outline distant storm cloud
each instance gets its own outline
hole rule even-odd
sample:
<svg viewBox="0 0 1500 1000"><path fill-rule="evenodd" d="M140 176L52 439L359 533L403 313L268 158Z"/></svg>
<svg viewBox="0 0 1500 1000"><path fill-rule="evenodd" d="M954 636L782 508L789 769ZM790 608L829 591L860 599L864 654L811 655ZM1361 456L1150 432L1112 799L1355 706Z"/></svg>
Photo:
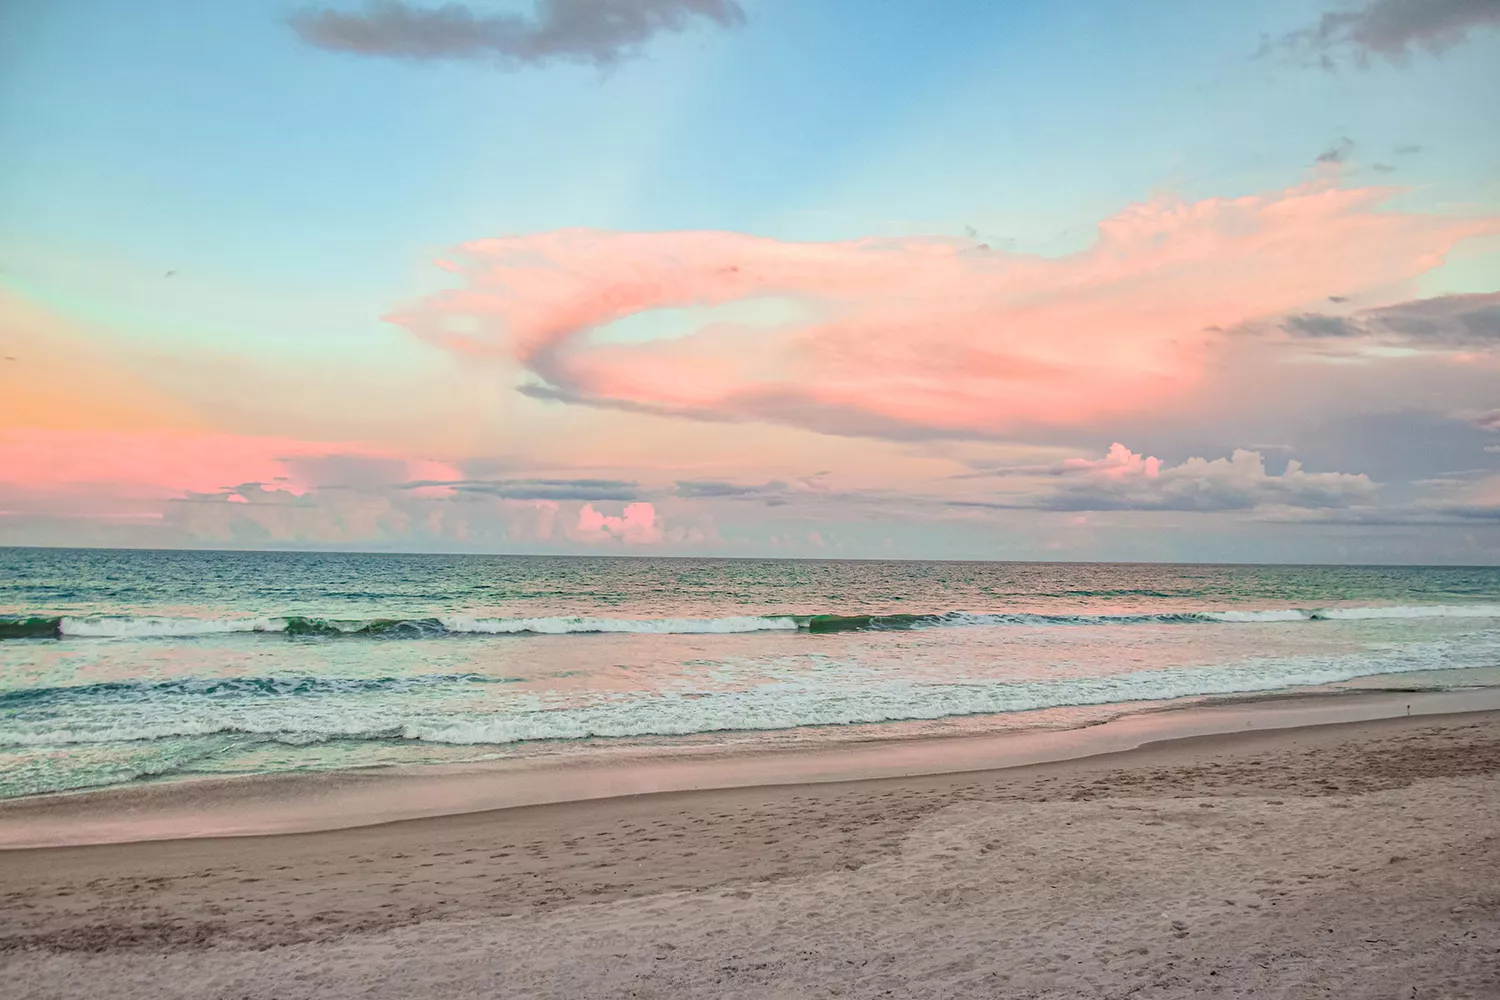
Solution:
<svg viewBox="0 0 1500 1000"><path fill-rule="evenodd" d="M493 59L507 68L561 61L608 66L640 53L644 45L657 34L682 31L696 21L707 21L728 28L744 23L744 12L735 0L537 0L533 16L507 12L478 12L467 5L455 2L427 8L394 0L369 0L360 11L350 12L327 8L307 9L289 16L289 24L305 43L324 49L365 55L424 60L461 59Z"/></svg>
<svg viewBox="0 0 1500 1000"><path fill-rule="evenodd" d="M1465 40L1471 32L1500 26L1500 0L1370 0L1354 9L1326 10L1315 24L1282 37L1279 48L1312 58L1326 68L1333 68L1338 57L1347 55L1360 65L1367 65L1372 55L1401 62L1415 49L1438 54Z"/></svg>
<svg viewBox="0 0 1500 1000"><path fill-rule="evenodd" d="M397 309L387 318L424 341L463 355L519 365L525 395L570 404L709 421L774 423L835 435L907 440L996 438L1029 426L1075 427L1155 411L1201 386L1228 328L1324 303L1330 293L1357 294L1398 284L1434 267L1462 239L1500 230L1497 220L1398 213L1379 208L1393 192L1316 183L1273 194L1187 202L1167 199L1136 205L1101 223L1094 247L1060 258L981 249L972 239L937 237L798 243L728 232L699 231L636 233L572 229L465 243L439 264L463 283ZM606 328L629 317L647 322L659 310L709 310L769 300L797 302L802 310L772 326L710 317L683 336L610 338Z"/></svg>

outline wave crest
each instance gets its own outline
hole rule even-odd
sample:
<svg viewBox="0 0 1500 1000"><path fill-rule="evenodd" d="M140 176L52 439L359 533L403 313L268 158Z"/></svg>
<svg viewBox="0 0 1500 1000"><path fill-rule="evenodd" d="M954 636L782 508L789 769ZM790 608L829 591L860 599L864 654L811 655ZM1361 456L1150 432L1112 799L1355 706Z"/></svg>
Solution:
<svg viewBox="0 0 1500 1000"><path fill-rule="evenodd" d="M104 685L34 692L33 696L75 705L45 705L32 714L22 705L0 705L21 710L0 714L0 747L38 747L222 736L300 745L340 740L372 740L464 745L616 737L663 736L932 719L1290 689L1346 681L1355 677L1490 665L1500 653L1500 635L1442 641L1346 655L1261 658L1199 669L1152 669L1105 676L1023 680L972 680L941 684L854 674L774 680L741 690L661 692L563 706L521 695L496 701L479 710L403 700L379 701L266 696L270 694L300 694L297 685L314 685L314 691L367 690L372 685L464 684L504 680L464 675L368 679L338 678L257 678L173 681L152 685ZM213 697L221 689L235 704Z"/></svg>
<svg viewBox="0 0 1500 1000"><path fill-rule="evenodd" d="M195 618L144 616L46 616L0 617L0 639L77 638L187 638L240 633L269 633L300 637L435 638L466 635L663 634L729 634L768 631L842 632L847 631L889 631L968 626L1015 626L1020 627L1239 624L1352 620L1456 618L1500 618L1500 604L1473 604L1188 611L1112 614L974 613L963 612L877 614L741 615L712 618L672 618L628 619L582 616L551 616L508 618L454 614L415 618L378 618L354 620L303 616Z"/></svg>

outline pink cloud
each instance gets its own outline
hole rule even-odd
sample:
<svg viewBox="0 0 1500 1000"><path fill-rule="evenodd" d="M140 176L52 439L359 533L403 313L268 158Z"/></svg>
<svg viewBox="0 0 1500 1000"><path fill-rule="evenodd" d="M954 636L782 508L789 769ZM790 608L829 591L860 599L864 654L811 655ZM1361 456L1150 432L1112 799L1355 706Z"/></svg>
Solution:
<svg viewBox="0 0 1500 1000"><path fill-rule="evenodd" d="M541 397L710 419L775 421L832 433L897 437L998 435L1028 424L1068 425L1150 411L1201 383L1222 330L1339 295L1388 290L1437 265L1460 239L1500 229L1498 222L1378 211L1391 189L1346 190L1322 182L1264 196L1184 202L1164 199L1133 206L1101 224L1094 247L1059 259L995 252L971 241L936 237L805 244L720 232L615 233L580 229L475 241L460 247L450 265L467 279L466 287L435 294L388 317L423 339L455 352L516 359L538 380L523 390ZM764 330L731 323L710 323L685 336L627 343L602 341L593 334L610 323L657 309L718 306L765 298L791 298L807 306L815 317Z"/></svg>
<svg viewBox="0 0 1500 1000"><path fill-rule="evenodd" d="M1145 456L1135 453L1121 443L1113 443L1104 458L1098 460L1078 459L1065 460L1062 464L1063 471L1086 473L1105 480L1125 480L1133 478L1155 479L1160 477L1161 462L1158 458Z"/></svg>
<svg viewBox="0 0 1500 1000"><path fill-rule="evenodd" d="M13 427L0 429L0 483L14 484L40 496L76 493L101 497L176 498L191 493L217 493L245 483L267 484L276 492L300 495L319 483L312 481L320 463L364 464L378 466L392 483L423 478L452 479L461 474L452 465L428 460L407 460L366 445L344 442L312 442L286 438L207 431L159 429L121 431Z"/></svg>
<svg viewBox="0 0 1500 1000"><path fill-rule="evenodd" d="M621 516L612 516L601 513L591 504L586 504L580 509L573 537L577 540L596 542L614 540L629 544L656 544L662 541L663 536L654 505L648 502L636 502L625 505Z"/></svg>
<svg viewBox="0 0 1500 1000"><path fill-rule="evenodd" d="M159 496L175 496L188 491L213 492L247 481L270 481L287 473L281 458L317 453L317 446L286 439L167 429L128 431L7 428L0 432L0 479L34 488L52 488L104 483L127 485Z"/></svg>

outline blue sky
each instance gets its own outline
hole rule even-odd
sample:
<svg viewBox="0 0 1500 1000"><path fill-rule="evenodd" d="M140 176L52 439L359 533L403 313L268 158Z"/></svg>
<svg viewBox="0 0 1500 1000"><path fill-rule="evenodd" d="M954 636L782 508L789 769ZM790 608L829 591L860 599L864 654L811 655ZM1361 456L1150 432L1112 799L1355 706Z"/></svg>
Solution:
<svg viewBox="0 0 1500 1000"><path fill-rule="evenodd" d="M265 368L277 359L362 372L373 392L439 397L466 362L434 351L383 319L394 308L453 285L432 263L466 240L585 227L626 232L720 230L789 242L932 237L979 240L996 250L1064 257L1088 250L1102 221L1150 199L1236 199L1320 180L1346 188L1399 185L1388 208L1475 220L1500 214L1500 139L1487 98L1500 90L1497 32L1480 20L1436 54L1418 37L1398 60L1351 45L1331 48L1332 71L1308 64L1308 50L1265 44L1316 24L1324 12L1373 9L1398 0L1200 4L1179 2L953 3L743 0L743 24L726 28L702 18L653 36L610 67L556 61L503 67L488 59L411 59L327 50L307 43L287 21L299 7L248 0L147 0L130 4L57 0L0 10L0 285L134 372L183 368L157 387L170 395L226 363ZM1415 267L1406 295L1496 292L1500 255L1481 238L1437 268ZM336 419L290 418L291 404L225 418L235 432L367 439ZM520 400L463 419L587 425L598 412L559 414ZM533 12L533 2L473 2L474 15ZM1095 427L1068 443L1102 453L1112 433ZM636 325L682 321L647 309ZM475 433L485 448L502 447L505 434ZM354 16L371 9L350 1L328 9ZM1170 453L1172 434L1150 446Z"/></svg>

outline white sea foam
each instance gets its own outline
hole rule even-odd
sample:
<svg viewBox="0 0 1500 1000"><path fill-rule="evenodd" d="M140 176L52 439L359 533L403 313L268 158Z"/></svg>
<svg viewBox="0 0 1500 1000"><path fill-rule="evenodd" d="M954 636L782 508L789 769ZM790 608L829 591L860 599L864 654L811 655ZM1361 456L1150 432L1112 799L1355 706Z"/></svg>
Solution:
<svg viewBox="0 0 1500 1000"><path fill-rule="evenodd" d="M625 619L587 616L489 617L456 614L429 618L345 620L280 617L185 618L148 616L62 617L57 632L63 637L120 638L185 638L237 633L374 634L390 635L515 634L555 635L597 633L630 634L726 634L768 631L794 631L807 626L808 618L745 615L698 619L690 618ZM1200 623L1247 624L1310 621L1456 618L1500 618L1500 604L1473 604L1167 612L1150 614L1050 615L1023 613L951 613L917 617L873 619L865 627L930 628L988 626L1004 627L1091 626ZM828 619L817 627L828 628Z"/></svg>
<svg viewBox="0 0 1500 1000"><path fill-rule="evenodd" d="M793 631L799 628L797 621L789 617L734 616L708 619L669 618L659 619L618 619L590 617L488 618L455 615L438 618L444 628L454 633L488 634L534 633L539 634L614 633L645 634L722 634L764 631Z"/></svg>
<svg viewBox="0 0 1500 1000"><path fill-rule="evenodd" d="M275 632L285 630L285 619L262 618L189 618L108 616L91 618L63 617L59 625L60 635L75 637L110 637L131 638L186 637L244 632Z"/></svg>
<svg viewBox="0 0 1500 1000"><path fill-rule="evenodd" d="M988 682L945 684L867 678L861 683L831 685L823 681L769 683L746 691L660 696L585 706L478 718L412 721L402 726L406 738L446 744L504 744L527 741L608 737L675 736L730 730L779 730L807 726L861 724L1024 712L1041 709L1177 699L1187 697L1244 693L1329 684L1373 673L1402 673L1449 665L1431 650L1407 649L1373 660L1369 655L1251 661L1220 667L1149 671L1064 681ZM1500 654L1500 643L1492 644L1490 658Z"/></svg>
<svg viewBox="0 0 1500 1000"><path fill-rule="evenodd" d="M524 634L631 633L640 634L720 634L762 631L796 631L800 625L791 617L735 616L705 619L673 618L651 619L623 619L571 616L520 618L489 618L464 615L451 615L428 619L335 620L274 617L192 618L114 616L61 618L57 632L66 637L115 638L152 638L189 637L241 633L274 633L300 630L325 634L372 632L397 633L403 625L415 632L463 634Z"/></svg>
<svg viewBox="0 0 1500 1000"><path fill-rule="evenodd" d="M728 730L776 730L805 726L889 722L1017 712L1056 707L1096 705L1273 690L1334 683L1373 673L1402 673L1455 665L1449 643L1433 643L1392 652L1383 657L1358 656L1250 661L1228 666L1178 670L1152 670L1104 677L1014 683L1001 681L945 685L891 680L832 686L822 682L778 682L743 691L690 696L677 695L503 717L449 721L434 727L418 723L403 726L406 737L434 742L468 744L593 737L666 736ZM1465 644L1466 652L1479 654L1479 662L1493 662L1500 653L1500 642L1491 641L1484 652Z"/></svg>
<svg viewBox="0 0 1500 1000"><path fill-rule="evenodd" d="M1366 606L1354 607L1334 607L1310 609L1279 609L1256 611L1240 611L1234 610L1202 613L1204 618L1225 623L1250 623L1292 621L1424 619L1439 618L1500 618L1500 605L1488 604L1467 605Z"/></svg>
<svg viewBox="0 0 1500 1000"><path fill-rule="evenodd" d="M158 698L118 702L104 696L71 707L65 716L13 718L0 722L0 746L40 747L233 734L297 744L337 739L400 739L462 745L605 737L673 736L731 730L778 730L798 727L916 720L1265 691L1328 684L1364 676L1489 666L1500 662L1500 633L1485 632L1339 655L1245 659L1225 664L1051 680L977 680L941 683L885 676L869 669L831 662L812 673L788 673L735 690L710 689L575 695L518 691L495 696L481 711L463 694L445 705L404 698L366 700L252 696L226 703L194 695L166 694Z"/></svg>
<svg viewBox="0 0 1500 1000"><path fill-rule="evenodd" d="M1282 609L1278 610L1205 612L1202 617L1212 621L1227 623L1250 623L1296 621L1312 620L1311 612L1292 609Z"/></svg>
<svg viewBox="0 0 1500 1000"><path fill-rule="evenodd" d="M1321 618L1347 620L1370 619L1437 618L1479 618L1500 617L1500 605L1486 604L1448 606L1438 605L1330 608L1320 610L1316 615Z"/></svg>

